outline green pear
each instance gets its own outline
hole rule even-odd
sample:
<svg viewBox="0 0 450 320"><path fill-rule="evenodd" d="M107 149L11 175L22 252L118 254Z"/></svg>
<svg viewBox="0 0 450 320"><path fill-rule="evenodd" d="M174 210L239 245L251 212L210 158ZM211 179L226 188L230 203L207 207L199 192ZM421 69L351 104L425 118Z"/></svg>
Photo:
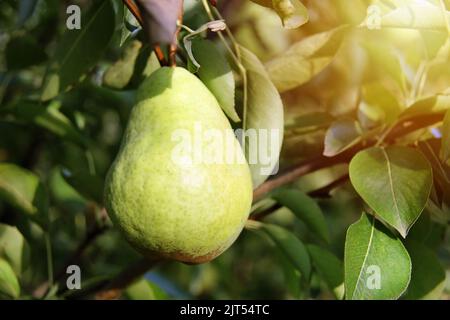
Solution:
<svg viewBox="0 0 450 320"><path fill-rule="evenodd" d="M252 200L252 185L250 171L239 143L232 133L231 128L216 99L198 78L183 68L162 67L150 75L138 90L136 104L132 110L119 152L108 173L105 188L105 198L106 208L113 222L136 249L147 256L156 256L194 264L210 261L226 250L236 239L242 230L249 214ZM200 139L202 132L229 134L227 148L221 148L220 139ZM219 161L221 153L233 160Z"/></svg>

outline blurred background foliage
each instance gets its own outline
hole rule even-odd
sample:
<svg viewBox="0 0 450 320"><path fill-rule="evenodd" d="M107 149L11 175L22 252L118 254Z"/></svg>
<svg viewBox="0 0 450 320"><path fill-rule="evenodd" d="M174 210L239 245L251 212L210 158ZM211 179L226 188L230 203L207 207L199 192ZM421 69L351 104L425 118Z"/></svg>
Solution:
<svg viewBox="0 0 450 320"><path fill-rule="evenodd" d="M63 291L64 287L42 288L52 273L54 280L63 280L66 264L76 262L82 269L83 289L111 277L138 260L139 256L111 226L102 207L102 182L117 151L137 87L143 78L158 66L141 32L132 32L136 25L120 1L105 1L106 5L90 1L24 0L2 0L0 6L0 199L0 261L7 261L20 283L20 289L9 288L9 297L32 298L46 293L46 298L84 297L82 293ZM370 4L377 2L382 10L389 12L402 5L402 1L338 0L302 1L308 11L309 21L298 29L285 29L278 15L272 10L249 1L219 1L219 7L237 41L257 55L266 65L282 95L285 113L285 138L280 163L282 169L322 154L328 129L338 120L348 119L343 126L345 133L357 122L358 132L364 132L395 121L400 113L420 98L449 92L450 68L448 33L441 30L402 28L382 28L374 31L362 26ZM310 281L302 281L300 274L264 233L244 231L238 240L227 252L211 263L195 266L173 263L160 265L124 291L122 298L172 298L245 299L258 298L291 299L306 298L331 299L342 296L342 265L346 229L361 215L363 204L347 179L326 194L314 196L317 209L325 220L327 242L284 205L264 220L292 231L308 248L314 267ZM276 81L277 62L291 46L318 34L339 28L346 37L334 44L334 33L318 48L311 47L303 81L297 74L284 74L294 80L294 86ZM66 36L66 7L78 3L84 12L98 5L101 17L88 28L81 47L68 54L66 44L72 40ZM348 175L348 165L338 164L304 176L291 186L306 194L319 190ZM427 212L415 228L425 228L429 239L439 255L443 270L450 270L450 246L444 225ZM195 30L209 19L198 1L185 0L184 24ZM346 148L355 137L351 133L349 140L328 146L328 154L334 155ZM441 285L435 297L448 298L450 286L449 282ZM65 70L53 70L53 63L70 61ZM58 87L51 82L53 72L61 72ZM262 210L273 203L269 198L257 204ZM432 132L420 131L421 137L433 138ZM75 262L70 259L81 248ZM440 0L430 1L439 6Z"/></svg>

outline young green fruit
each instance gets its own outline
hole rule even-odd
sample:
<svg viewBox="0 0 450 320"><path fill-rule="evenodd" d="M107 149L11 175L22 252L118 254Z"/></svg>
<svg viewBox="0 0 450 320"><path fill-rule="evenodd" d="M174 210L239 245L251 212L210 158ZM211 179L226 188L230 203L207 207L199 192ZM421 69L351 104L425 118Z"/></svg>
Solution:
<svg viewBox="0 0 450 320"><path fill-rule="evenodd" d="M112 220L134 247L147 256L159 256L188 263L203 263L215 258L230 246L241 232L249 214L252 200L252 183L249 169L237 138L232 135L231 146L226 152L233 151L239 161L211 162L182 157L190 154L192 144L181 144L179 139L182 134L198 145L204 159L216 155L220 148L206 140L198 141L199 130L225 133L231 132L231 128L217 101L199 79L185 69L164 67L159 69L143 82L137 93L137 104L132 110L119 153L107 176L105 190L106 208Z"/></svg>

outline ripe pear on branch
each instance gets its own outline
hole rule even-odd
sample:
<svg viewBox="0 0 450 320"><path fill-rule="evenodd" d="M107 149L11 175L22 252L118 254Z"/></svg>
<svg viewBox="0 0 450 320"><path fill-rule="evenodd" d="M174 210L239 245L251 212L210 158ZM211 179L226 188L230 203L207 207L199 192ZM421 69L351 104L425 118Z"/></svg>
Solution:
<svg viewBox="0 0 450 320"><path fill-rule="evenodd" d="M225 151L210 141L201 141L200 151L203 158L214 158L217 152L234 153L235 161L196 161L191 156L192 151L190 143L182 145L176 138L182 133L189 138L195 139L197 128L223 133L231 131L231 126L215 98L197 77L181 67L163 67L156 71L142 83L137 94L137 103L132 110L119 152L107 176L105 190L105 201L107 210L113 222L135 248L146 256L159 257L195 264L209 261L221 254L234 242L242 230L249 214L252 201L252 184L249 168L239 142L233 135Z"/></svg>

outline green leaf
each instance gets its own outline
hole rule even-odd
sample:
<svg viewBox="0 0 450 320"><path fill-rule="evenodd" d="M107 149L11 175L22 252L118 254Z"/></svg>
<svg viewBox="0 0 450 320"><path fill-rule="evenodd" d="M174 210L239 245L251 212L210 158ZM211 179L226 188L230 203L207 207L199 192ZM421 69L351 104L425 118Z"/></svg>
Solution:
<svg viewBox="0 0 450 320"><path fill-rule="evenodd" d="M250 224L257 224L257 228L258 228L270 238L275 244L281 252L292 264L301 274L305 279L309 279L311 271L311 264L309 256L305 246L296 236L289 231L281 227L275 225L259 223L257 222L251 221Z"/></svg>
<svg viewBox="0 0 450 320"><path fill-rule="evenodd" d="M322 239L327 242L330 240L329 231L324 217L322 211L314 199L313 199L301 191L294 189L279 189L273 193L272 198L282 205L290 209L296 216L298 218L303 221L310 230L318 235Z"/></svg>
<svg viewBox="0 0 450 320"><path fill-rule="evenodd" d="M141 42L137 41L131 41L124 50L122 58L117 61L107 69L105 73L103 78L103 82L105 85L115 89L121 89L125 87L130 81L133 75L135 64L142 46Z"/></svg>
<svg viewBox="0 0 450 320"><path fill-rule="evenodd" d="M318 273L328 286L330 290L332 290L338 299L342 299L344 294L342 287L344 280L344 269L343 262L332 253L325 249L316 245L307 245L307 249L310 255L313 267L317 270Z"/></svg>
<svg viewBox="0 0 450 320"><path fill-rule="evenodd" d="M351 181L355 189L368 205L376 212L379 217L399 231L402 236L406 237L410 228L419 217L426 205L432 186L432 170L429 163L422 153L412 148L400 146L395 146L386 148L374 147L359 152L352 160L349 168Z"/></svg>
<svg viewBox="0 0 450 320"><path fill-rule="evenodd" d="M128 299L133 300L155 300L156 298L152 288L149 283L145 278L141 278L129 286L128 286L124 292L124 294Z"/></svg>
<svg viewBox="0 0 450 320"><path fill-rule="evenodd" d="M361 138L362 131L358 122L352 119L343 119L335 122L331 124L325 135L324 150L323 154L328 157L332 157L350 148L359 142Z"/></svg>
<svg viewBox="0 0 450 320"><path fill-rule="evenodd" d="M13 270L7 261L0 258L0 299L4 298L9 299L17 299L20 295L20 288L18 280Z"/></svg>
<svg viewBox="0 0 450 320"><path fill-rule="evenodd" d="M59 102L54 102L46 105L36 102L24 100L20 100L13 108L13 114L20 120L33 123L41 127L66 140L71 141L84 148L88 142L87 138L79 132L65 115L58 110L60 106Z"/></svg>
<svg viewBox="0 0 450 320"><path fill-rule="evenodd" d="M130 87L136 88L140 85L145 78L149 76L156 70L160 68L161 66L158 60L154 51L148 46L144 46L140 51L138 56L135 62L133 74L129 84Z"/></svg>
<svg viewBox="0 0 450 320"><path fill-rule="evenodd" d="M330 64L341 45L346 27L339 27L329 31L313 35L298 42L291 47L281 55L273 59L266 64L266 68L271 79L280 92L284 92L295 88L307 82L328 66Z"/></svg>
<svg viewBox="0 0 450 320"><path fill-rule="evenodd" d="M283 26L288 29L294 29L299 27L303 25L308 22L309 16L307 8L298 0L274 0L276 1L268 0L251 0L254 2L261 5L266 7L271 8L276 11L282 21Z"/></svg>
<svg viewBox="0 0 450 320"><path fill-rule="evenodd" d="M428 139L430 140L419 141L418 146L420 150L427 158L431 165L433 169L433 178L435 182L440 188L442 192L442 196L443 200L450 204L450 166L446 163L441 162L439 155L440 150L441 146L441 140L435 139Z"/></svg>
<svg viewBox="0 0 450 320"><path fill-rule="evenodd" d="M442 224L435 222L431 217L431 213L432 209L427 208L425 212L421 216L410 231L408 235L407 241L411 240L425 245L431 249L436 250L441 246L446 234L446 226ZM428 204L432 203L430 200Z"/></svg>
<svg viewBox="0 0 450 320"><path fill-rule="evenodd" d="M9 41L6 47L5 52L6 63L8 70L18 70L27 68L31 66L40 64L47 60L47 56L45 52L42 47L38 44L34 38L26 35L21 37L13 38Z"/></svg>
<svg viewBox="0 0 450 320"><path fill-rule="evenodd" d="M235 122L239 122L240 119L235 109L235 83L233 73L225 55L216 46L212 41L201 39L196 39L192 41L192 48L195 58L200 66L197 72L198 76L206 86L213 94L228 117Z"/></svg>
<svg viewBox="0 0 450 320"><path fill-rule="evenodd" d="M38 176L33 173L14 164L4 163L0 163L0 199L2 199L32 218L43 227L47 224L47 214L48 204L47 195L43 185L39 180Z"/></svg>
<svg viewBox="0 0 450 320"><path fill-rule="evenodd" d="M411 240L407 240L406 244L412 263L412 271L411 280L406 294L403 298L412 300L425 299L439 299L445 287L446 276L445 271L441 265L438 258L434 252L424 245L419 242Z"/></svg>
<svg viewBox="0 0 450 320"><path fill-rule="evenodd" d="M40 0L21 0L19 4L18 14L17 25L19 27L23 26L28 20L32 17L36 10L37 4Z"/></svg>
<svg viewBox="0 0 450 320"><path fill-rule="evenodd" d="M62 175L66 182L72 186L79 193L87 199L92 200L100 204L103 202L104 179L96 175L91 174L81 169L72 172L68 169L62 169Z"/></svg>
<svg viewBox="0 0 450 320"><path fill-rule="evenodd" d="M286 124L286 135L290 134L297 135L307 134L318 130L327 128L333 121L333 117L329 113L325 112L311 112L297 117L293 119L292 123Z"/></svg>
<svg viewBox="0 0 450 320"><path fill-rule="evenodd" d="M273 2L273 7L277 13L280 17L282 21L283 26L288 29L294 29L299 27L307 23L309 19L308 9L303 5L303 3L298 0L278 0Z"/></svg>
<svg viewBox="0 0 450 320"><path fill-rule="evenodd" d="M384 42L374 35L375 36L363 38L362 45L366 51L369 58L372 72L382 78L388 78L389 75L398 85L401 90L405 92L407 85L406 87L407 80L405 76L407 72L401 62L396 48L387 42Z"/></svg>
<svg viewBox="0 0 450 320"><path fill-rule="evenodd" d="M359 108L359 117L361 124L365 127L372 127L371 125L367 125L367 122L374 124L386 123L391 124L396 121L401 111L401 107L395 96L382 84L378 82L364 85L362 88L362 98L363 100Z"/></svg>
<svg viewBox="0 0 450 320"><path fill-rule="evenodd" d="M28 264L30 256L30 252L28 244L25 239L16 227L8 226L10 225L0 224L0 257L6 260L11 266L17 276L20 276Z"/></svg>
<svg viewBox="0 0 450 320"><path fill-rule="evenodd" d="M450 95L437 95L421 99L416 102L409 107L400 115L400 119L405 120L425 115L434 114L443 114L450 109Z"/></svg>
<svg viewBox="0 0 450 320"><path fill-rule="evenodd" d="M278 164L283 139L284 123L284 116L283 105L279 94L269 78L262 64L254 54L241 46L242 63L247 71L248 84L247 88L248 96L247 112L244 120L245 128L244 134L248 135L249 141L245 140L245 152L251 171L254 189L261 184L272 174Z"/></svg>
<svg viewBox="0 0 450 320"><path fill-rule="evenodd" d="M48 100L54 97L78 80L86 72L96 64L103 54L113 37L115 29L115 11L111 0L104 1L96 1L86 15L82 15L81 19L83 28L72 30L67 29L59 43L52 61L53 61L49 75L46 80L42 96L42 100Z"/></svg>
<svg viewBox="0 0 450 320"><path fill-rule="evenodd" d="M441 149L440 156L443 162L450 160L450 110L448 111L447 111L445 116L442 128L442 144Z"/></svg>
<svg viewBox="0 0 450 320"><path fill-rule="evenodd" d="M412 2L411 4L399 7L385 15L381 17L380 26L383 27L417 29L421 29L446 30L446 19L450 21L450 12L446 10L445 15L440 7L424 1L422 2Z"/></svg>
<svg viewBox="0 0 450 320"><path fill-rule="evenodd" d="M344 263L345 265L345 286L346 290L345 295L347 300L378 300L397 299L404 293L408 286L411 275L411 261L407 251L400 240L389 233L389 231L372 217L363 212L361 219L349 227L346 238Z"/></svg>
<svg viewBox="0 0 450 320"><path fill-rule="evenodd" d="M133 31L139 28L139 24L138 22L131 12L124 4L123 4L118 5L122 7L119 8L120 14L120 26L118 29L120 30L121 34L119 46L122 47L122 46L132 34L132 30Z"/></svg>
<svg viewBox="0 0 450 320"><path fill-rule="evenodd" d="M278 250L276 252L276 256L277 262L283 272L285 284L287 291L296 299L301 298L301 280L302 278L300 273L284 255Z"/></svg>
<svg viewBox="0 0 450 320"><path fill-rule="evenodd" d="M449 54L450 45L450 41L448 41L448 34L441 32L437 32L433 30L424 30L420 30L421 40L425 43L424 48L426 51L428 59L430 59L430 63L438 63L444 57L443 62L447 61L447 58Z"/></svg>

